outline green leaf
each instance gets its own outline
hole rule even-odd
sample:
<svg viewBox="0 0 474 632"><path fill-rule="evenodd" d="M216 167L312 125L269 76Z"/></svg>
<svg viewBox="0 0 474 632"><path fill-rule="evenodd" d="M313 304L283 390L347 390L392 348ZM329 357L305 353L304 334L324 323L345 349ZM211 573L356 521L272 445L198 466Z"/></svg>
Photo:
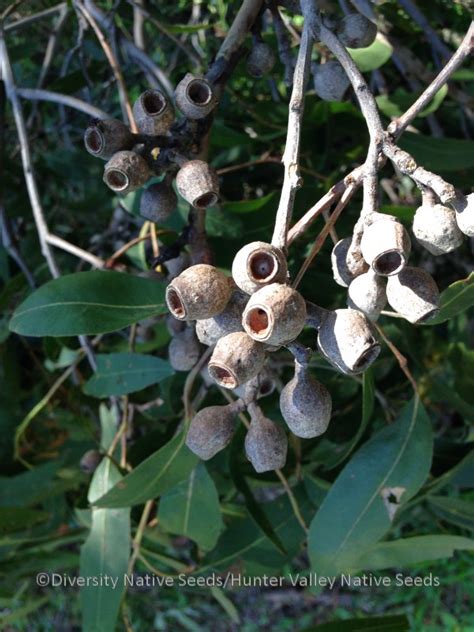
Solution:
<svg viewBox="0 0 474 632"><path fill-rule="evenodd" d="M426 322L426 325L435 325L441 323L454 317L470 308L474 305L474 271L465 279L460 280L453 283L445 290L441 294L441 307L440 311L436 317Z"/></svg>
<svg viewBox="0 0 474 632"><path fill-rule="evenodd" d="M245 200L234 202L226 202L221 205L223 210L232 212L237 213L246 213L253 212L262 208L268 204L274 197L274 191L264 196L251 200Z"/></svg>
<svg viewBox="0 0 474 632"><path fill-rule="evenodd" d="M213 550L223 526L218 494L214 482L208 473L203 463L199 463L192 471L187 480L183 481L163 495L160 500L158 518L162 528L173 534L185 536L193 540L205 551Z"/></svg>
<svg viewBox="0 0 474 632"><path fill-rule="evenodd" d="M463 528L474 531L474 503L461 499L442 496L428 496L428 503L435 514L443 520Z"/></svg>
<svg viewBox="0 0 474 632"><path fill-rule="evenodd" d="M38 523L46 521L50 517L49 513L43 511L21 507L2 507L0 510L0 535L28 529Z"/></svg>
<svg viewBox="0 0 474 632"><path fill-rule="evenodd" d="M405 132L398 142L399 146L406 151L413 155L416 161L425 168L435 172L462 171L474 166L474 142L469 140L446 138L437 138L409 132Z"/></svg>
<svg viewBox="0 0 474 632"><path fill-rule="evenodd" d="M370 547L387 532L398 509L419 490L428 475L431 463L433 438L430 422L419 399L415 398L405 406L398 420L380 431L357 452L339 475L315 516L310 526L308 548L312 567L321 575L334 575L354 566L355 561L362 551Z"/></svg>
<svg viewBox="0 0 474 632"><path fill-rule="evenodd" d="M8 626L24 619L26 623L31 620L31 615L49 601L49 597L47 596L29 602L7 614L0 614L0 624L2 629L6 630Z"/></svg>
<svg viewBox="0 0 474 632"><path fill-rule="evenodd" d="M396 616L361 618L350 619L335 621L302 630L302 632L362 632L366 630L373 632L408 632L410 629L409 621L405 615L398 615Z"/></svg>
<svg viewBox="0 0 474 632"><path fill-rule="evenodd" d="M397 117L407 110L412 103L416 100L421 93L417 94L411 94L401 89L399 89L389 96L384 94L376 97L377 104L382 112L389 117ZM417 115L417 118L423 118L436 111L439 107L448 93L448 88L445 84L434 96L428 106Z"/></svg>
<svg viewBox="0 0 474 632"><path fill-rule="evenodd" d="M357 49L348 49L348 51L362 73L374 70L384 65L390 58L393 52L392 46L388 42L377 39L368 47Z"/></svg>
<svg viewBox="0 0 474 632"><path fill-rule="evenodd" d="M227 597L225 593L220 587L216 586L210 586L210 593L222 607L229 617L233 622L239 625L241 622L238 612L231 600Z"/></svg>
<svg viewBox="0 0 474 632"><path fill-rule="evenodd" d="M452 556L456 550L474 550L474 540L460 536L440 535L427 535L425 536L417 536L378 544L360 556L355 563L355 569L378 570L387 568L412 566L423 562L435 560Z"/></svg>
<svg viewBox="0 0 474 632"><path fill-rule="evenodd" d="M137 466L131 473L126 476L104 495L94 503L99 507L123 507L136 505L155 498L172 488L188 477L198 460L196 456L185 446L185 433L179 433L168 443Z"/></svg>
<svg viewBox="0 0 474 632"><path fill-rule="evenodd" d="M113 395L123 395L141 390L152 384L157 383L173 374L174 372L168 361L148 355L133 353L113 353L109 354L100 354L96 355L97 369L93 375L84 385L83 389L86 394L101 398Z"/></svg>
<svg viewBox="0 0 474 632"><path fill-rule="evenodd" d="M10 322L10 329L19 334L27 336L62 336L96 334L111 332L125 327L142 319L166 312L164 297L164 286L153 280L115 272L90 271L71 274L50 281L31 294L15 311Z"/></svg>

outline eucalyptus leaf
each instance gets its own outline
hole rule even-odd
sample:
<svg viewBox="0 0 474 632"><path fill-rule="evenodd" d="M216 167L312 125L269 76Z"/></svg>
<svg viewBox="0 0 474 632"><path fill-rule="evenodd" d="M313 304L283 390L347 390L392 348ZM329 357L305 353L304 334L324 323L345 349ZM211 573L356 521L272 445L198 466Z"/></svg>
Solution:
<svg viewBox="0 0 474 632"><path fill-rule="evenodd" d="M436 317L426 322L426 325L435 325L446 321L471 308L474 306L474 271L467 278L454 282L445 290L441 294L441 309Z"/></svg>

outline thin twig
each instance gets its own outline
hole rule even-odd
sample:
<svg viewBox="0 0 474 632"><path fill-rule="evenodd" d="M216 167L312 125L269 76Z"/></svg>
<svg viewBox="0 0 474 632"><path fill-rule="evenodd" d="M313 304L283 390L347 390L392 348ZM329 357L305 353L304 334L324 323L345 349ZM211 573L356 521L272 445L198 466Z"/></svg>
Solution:
<svg viewBox="0 0 474 632"><path fill-rule="evenodd" d="M222 59L229 61L233 55L240 47L257 16L263 3L263 0L243 0L242 4L220 47L216 57L216 61Z"/></svg>
<svg viewBox="0 0 474 632"><path fill-rule="evenodd" d="M81 248L54 234L48 233L46 238L48 243L61 249L89 263L94 267L100 269L105 267L106 263L104 260Z"/></svg>
<svg viewBox="0 0 474 632"><path fill-rule="evenodd" d="M214 347L209 347L202 355L199 360L189 373L186 379L183 391L183 399L185 418L185 424L189 424L193 415L191 399L191 394L195 379L206 362L212 353Z"/></svg>
<svg viewBox="0 0 474 632"><path fill-rule="evenodd" d="M111 117L104 111L82 100L75 97L47 90L26 88L17 88L16 91L19 96L25 99L52 102L72 108L82 112L93 118L104 119Z"/></svg>
<svg viewBox="0 0 474 632"><path fill-rule="evenodd" d="M381 326L377 324L375 324L377 330L379 334L384 341L387 345L395 357L401 369L409 381L416 395L419 396L419 391L417 383L414 378L408 367L408 363L406 358L390 340L385 334Z"/></svg>
<svg viewBox="0 0 474 632"><path fill-rule="evenodd" d="M13 22L5 24L4 29L5 32L10 32L28 25L34 22L43 18L48 17L64 10L67 6L67 2L62 2L57 5L31 15Z"/></svg>

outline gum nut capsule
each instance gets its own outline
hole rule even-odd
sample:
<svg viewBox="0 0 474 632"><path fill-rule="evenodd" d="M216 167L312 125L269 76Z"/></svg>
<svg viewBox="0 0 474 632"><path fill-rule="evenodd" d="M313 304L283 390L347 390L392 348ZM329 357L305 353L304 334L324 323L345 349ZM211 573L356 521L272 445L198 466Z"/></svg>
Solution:
<svg viewBox="0 0 474 632"><path fill-rule="evenodd" d="M186 269L178 276L170 282L166 290L166 302L169 310L173 316L179 320L192 320L210 318L222 312L229 301L232 291L230 280L225 274L213 266L206 264L197 264Z"/></svg>
<svg viewBox="0 0 474 632"><path fill-rule="evenodd" d="M235 332L220 338L216 345L208 365L209 374L218 385L226 388L233 389L248 381L260 372L263 367L266 357L264 345L252 339L244 332Z"/></svg>
<svg viewBox="0 0 474 632"><path fill-rule="evenodd" d="M420 244L434 256L438 256L452 251L461 245L463 240L463 235L458 226L456 220L456 214L454 210L440 204L436 204L431 206L425 205L419 207L415 214L413 222L413 233Z"/></svg>
<svg viewBox="0 0 474 632"><path fill-rule="evenodd" d="M164 264L166 268L168 274L167 275L168 280L171 280L178 276L186 269L190 266L190 258L187 252L182 252L179 256L169 260Z"/></svg>
<svg viewBox="0 0 474 632"><path fill-rule="evenodd" d="M328 390L311 375L307 367L295 362L295 375L283 388L280 395L280 408L283 418L294 435L303 438L312 438L323 434L326 430L330 420L332 408L332 401Z"/></svg>
<svg viewBox="0 0 474 632"><path fill-rule="evenodd" d="M361 14L356 12L346 15L339 23L337 29L337 34L341 42L346 46L350 48L362 48L370 46L375 40L377 33L377 26L370 20Z"/></svg>
<svg viewBox="0 0 474 632"><path fill-rule="evenodd" d="M232 265L232 274L234 281L239 288L248 294L252 294L261 288L271 283L284 283L287 278L287 265L286 258L281 250L265 242L257 241L248 244L243 247L237 252Z"/></svg>
<svg viewBox="0 0 474 632"><path fill-rule="evenodd" d="M181 320L176 319L171 313L166 316L166 326L168 331L171 336L175 336L175 335L183 332L186 328L186 322Z"/></svg>
<svg viewBox="0 0 474 632"><path fill-rule="evenodd" d="M456 218L457 224L462 233L470 237L474 237L474 192L465 197L464 196L456 198L453 204L456 214Z"/></svg>
<svg viewBox="0 0 474 632"><path fill-rule="evenodd" d="M177 197L171 185L166 182L161 182L150 185L143 193L140 200L140 215L146 219L157 223L165 221L175 210L177 206Z"/></svg>
<svg viewBox="0 0 474 632"><path fill-rule="evenodd" d="M170 102L162 91L154 89L150 89L143 92L134 103L133 110L135 121L140 132L147 135L163 135L168 132L175 119L174 109Z"/></svg>
<svg viewBox="0 0 474 632"><path fill-rule="evenodd" d="M201 352L201 346L197 338L193 327L188 327L182 332L175 334L170 343L168 349L168 353L169 361L173 369L177 371L190 371L200 358Z"/></svg>
<svg viewBox="0 0 474 632"><path fill-rule="evenodd" d="M414 324L422 323L434 317L439 312L440 300L439 291L437 286L431 275L421 268L407 266L397 275L389 278L387 284L387 295L388 301L391 307L408 321Z"/></svg>
<svg viewBox="0 0 474 632"><path fill-rule="evenodd" d="M94 472L101 461L103 457L99 451L91 449L85 452L80 461L80 468L84 473L90 474Z"/></svg>
<svg viewBox="0 0 474 632"><path fill-rule="evenodd" d="M255 340L276 346L288 343L293 340L301 333L306 321L307 313L305 301L299 292L286 285L274 283L264 287L253 294L250 298L244 311L242 322L245 331Z"/></svg>
<svg viewBox="0 0 474 632"><path fill-rule="evenodd" d="M247 61L247 69L250 75L256 78L260 78L270 72L274 67L276 60L275 54L270 46L264 42L256 42L253 47Z"/></svg>
<svg viewBox="0 0 474 632"><path fill-rule="evenodd" d="M331 262L334 281L342 287L348 287L356 276L365 272L368 270L368 266L361 255L359 269L355 273L350 270L347 263L347 256L352 240L351 236L338 241L333 248L331 255Z"/></svg>
<svg viewBox="0 0 474 632"><path fill-rule="evenodd" d="M364 229L361 241L361 251L365 260L371 267L375 273L384 276L388 276L398 274L406 264L410 253L411 245L409 234L401 223L387 216L376 220Z"/></svg>
<svg viewBox="0 0 474 632"><path fill-rule="evenodd" d="M332 364L345 374L356 374L365 371L375 360L380 352L380 345L376 338L374 327L362 312L351 309L340 309L328 313L319 330L318 341L318 347L323 356Z"/></svg>
<svg viewBox="0 0 474 632"><path fill-rule="evenodd" d="M286 462L288 443L287 437L282 427L276 424L260 412L252 415L251 423L245 439L245 449L246 455L256 471L256 472L261 473L283 468Z"/></svg>
<svg viewBox="0 0 474 632"><path fill-rule="evenodd" d="M224 310L219 314L211 318L196 321L196 334L200 342L208 346L216 344L218 340L227 334L242 331L242 317L243 311L248 300L248 296L239 290L235 290Z"/></svg>
<svg viewBox="0 0 474 632"><path fill-rule="evenodd" d="M106 185L112 190L117 193L125 194L136 190L145 184L151 175L150 169L145 159L141 156L132 151L119 151L105 164L103 179Z"/></svg>
<svg viewBox="0 0 474 632"><path fill-rule="evenodd" d="M322 65L317 64L313 65L314 89L317 95L325 101L332 102L342 101L349 86L350 82L342 66L336 61L329 61Z"/></svg>
<svg viewBox="0 0 474 632"><path fill-rule="evenodd" d="M217 98L210 83L205 78L193 76L190 72L178 83L175 92L175 98L178 109L187 117L191 119L201 119L208 115L217 105Z"/></svg>
<svg viewBox="0 0 474 632"><path fill-rule="evenodd" d="M378 276L371 270L353 279L349 287L347 303L348 307L361 311L372 321L376 321L387 303L386 288L386 282L385 278Z"/></svg>
<svg viewBox="0 0 474 632"><path fill-rule="evenodd" d="M178 172L176 178L176 184L179 194L189 203L196 208L201 209L211 207L217 204L219 200L219 185L217 173L204 161L200 160L192 160L185 163Z"/></svg>
<svg viewBox="0 0 474 632"><path fill-rule="evenodd" d="M193 418L189 427L186 439L186 444L191 451L203 460L209 460L216 454L227 446L231 441L235 428L235 418L241 408L235 403L224 406L213 406L207 407L198 412Z"/></svg>
<svg viewBox="0 0 474 632"><path fill-rule="evenodd" d="M87 128L84 134L84 143L87 150L91 155L107 160L111 158L116 153L122 150L127 150L132 148L135 142L134 137L127 126L122 122L116 119L103 119L105 120L94 119Z"/></svg>

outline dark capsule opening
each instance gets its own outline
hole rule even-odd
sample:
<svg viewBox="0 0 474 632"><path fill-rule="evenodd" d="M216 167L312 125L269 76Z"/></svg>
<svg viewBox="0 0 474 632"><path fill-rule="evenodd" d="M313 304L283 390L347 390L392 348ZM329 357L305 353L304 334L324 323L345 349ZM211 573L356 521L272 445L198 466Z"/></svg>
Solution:
<svg viewBox="0 0 474 632"><path fill-rule="evenodd" d="M169 309L173 316L179 320L183 320L186 315L186 311L181 298L178 293L173 287L169 286L166 293L166 299L167 305Z"/></svg>
<svg viewBox="0 0 474 632"><path fill-rule="evenodd" d="M354 371L362 371L366 368L375 360L378 355L380 347L379 344L374 342L374 344L363 352L357 361L354 366Z"/></svg>
<svg viewBox="0 0 474 632"><path fill-rule="evenodd" d="M205 208L213 206L218 202L218 197L214 192L209 192L204 194L197 198L194 202L194 206L198 208Z"/></svg>
<svg viewBox="0 0 474 632"><path fill-rule="evenodd" d="M417 324L426 322L427 321L435 317L439 312L439 308L434 308L429 311L425 314L420 317L416 322Z"/></svg>
<svg viewBox="0 0 474 632"><path fill-rule="evenodd" d="M265 281L270 279L276 274L277 262L275 256L269 252L259 251L250 255L248 264L253 280L258 281Z"/></svg>
<svg viewBox="0 0 474 632"><path fill-rule="evenodd" d="M155 116L162 113L166 107L166 100L164 96L160 93L156 91L148 91L143 94L142 99L142 105L145 113L151 116Z"/></svg>
<svg viewBox="0 0 474 632"><path fill-rule="evenodd" d="M259 392L260 396L266 396L272 393L274 389L274 381L268 378L265 378L261 383L259 387Z"/></svg>
<svg viewBox="0 0 474 632"><path fill-rule="evenodd" d="M212 91L209 85L205 82L201 80L196 79L191 82L188 87L187 92L188 98L195 104L201 106L207 105L211 101L212 97Z"/></svg>
<svg viewBox="0 0 474 632"><path fill-rule="evenodd" d="M252 333L253 334L259 337L265 337L268 331L269 325L269 318L267 313L263 308L256 307L248 311L246 318L247 324Z"/></svg>
<svg viewBox="0 0 474 632"><path fill-rule="evenodd" d="M375 272L382 275L390 275L398 273L402 268L404 263L404 259L402 255L397 251L388 251L375 258L373 266Z"/></svg>
<svg viewBox="0 0 474 632"><path fill-rule="evenodd" d="M208 371L210 375L219 385L223 387L232 389L237 387L238 383L234 375L226 368L216 364L209 364Z"/></svg>
<svg viewBox="0 0 474 632"><path fill-rule="evenodd" d="M93 127L87 129L84 138L86 147L91 153L96 154L100 153L103 148L104 142L103 136L101 132L97 128Z"/></svg>
<svg viewBox="0 0 474 632"><path fill-rule="evenodd" d="M114 169L109 169L105 174L105 180L107 184L112 190L117 191L122 191L128 187L129 183L129 179L127 175L121 171Z"/></svg>

